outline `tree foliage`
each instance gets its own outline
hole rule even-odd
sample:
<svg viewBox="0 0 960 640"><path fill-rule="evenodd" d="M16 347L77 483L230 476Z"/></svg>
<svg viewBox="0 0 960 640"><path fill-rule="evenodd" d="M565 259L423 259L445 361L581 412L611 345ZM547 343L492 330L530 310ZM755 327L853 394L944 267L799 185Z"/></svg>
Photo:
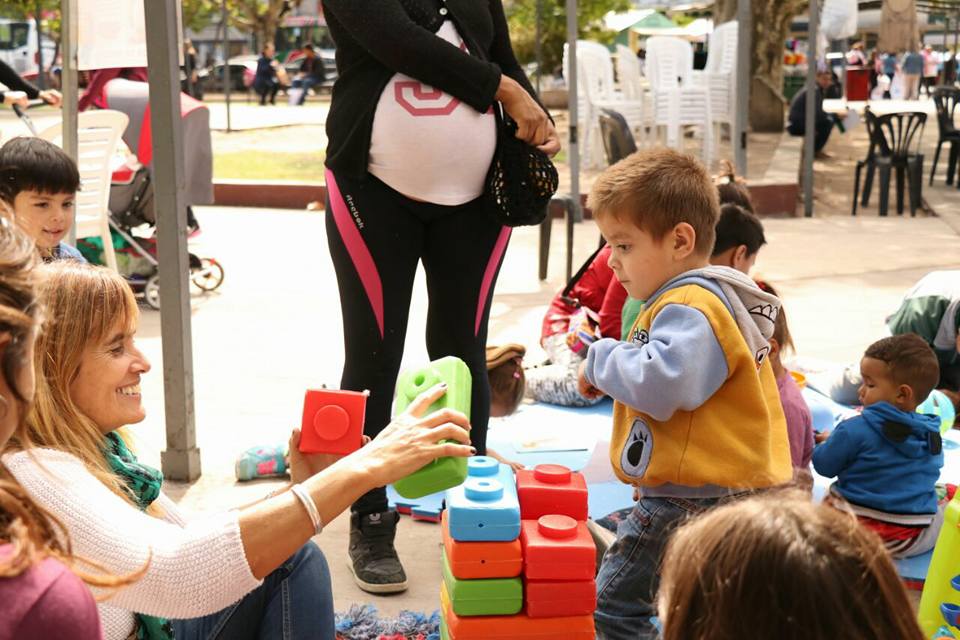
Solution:
<svg viewBox="0 0 960 640"><path fill-rule="evenodd" d="M539 0L541 7L541 37L543 70L547 73L559 70L562 63L563 46L566 41L566 0ZM536 38L537 0L505 0L505 7L509 22L511 36L516 54L521 63L528 63L535 60ZM629 10L632 6L631 0L578 0L578 21L579 37L604 42L611 42L615 34L604 29L601 18L609 12Z"/></svg>
<svg viewBox="0 0 960 640"><path fill-rule="evenodd" d="M244 32L252 34L256 37L258 45L268 41L273 41L283 15L288 11L298 7L302 4L302 0L226 0L228 16L232 26ZM219 23L222 12L222 0L182 0L184 27L199 30L211 24Z"/></svg>

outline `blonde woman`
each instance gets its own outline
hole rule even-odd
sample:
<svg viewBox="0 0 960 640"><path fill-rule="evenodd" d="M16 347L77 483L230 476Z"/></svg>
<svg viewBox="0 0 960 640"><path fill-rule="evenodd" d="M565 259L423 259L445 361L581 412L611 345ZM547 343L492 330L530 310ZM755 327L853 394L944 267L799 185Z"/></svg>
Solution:
<svg viewBox="0 0 960 640"><path fill-rule="evenodd" d="M297 455L298 432L292 439L294 484L287 490L242 509L188 521L161 491L161 473L138 462L126 445L121 428L145 419L140 396L140 377L150 372L150 364L136 346L137 306L127 283L112 271L80 264L62 263L47 267L41 289L48 316L44 334L37 343L36 359L41 381L26 437L14 441L14 446L39 449L5 454L3 462L37 501L64 521L79 552L117 573L128 573L149 561L149 568L138 582L123 589L100 607L106 640L122 640L136 630L140 638L334 638L334 628L330 579L326 560L309 539L366 491L400 479L438 456L471 456L467 417L449 410L419 417L445 391L440 385L419 398L408 412L359 451L321 470L322 461Z"/></svg>
<svg viewBox="0 0 960 640"><path fill-rule="evenodd" d="M0 465L0 601L3 613L0 617L0 639L73 638L80 640L99 640L102 636L96 605L89 590L69 568L76 563L61 525L27 495ZM24 418L34 394L33 349L40 321L40 311L36 299L33 273L38 259L35 246L0 216L0 449L15 432L22 434ZM104 586L117 581L87 577L88 583Z"/></svg>

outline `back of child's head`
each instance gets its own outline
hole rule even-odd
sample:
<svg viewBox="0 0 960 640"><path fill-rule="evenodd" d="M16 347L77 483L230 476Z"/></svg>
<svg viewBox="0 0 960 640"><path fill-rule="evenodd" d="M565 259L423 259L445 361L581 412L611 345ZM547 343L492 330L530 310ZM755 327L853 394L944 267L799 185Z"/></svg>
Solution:
<svg viewBox="0 0 960 640"><path fill-rule="evenodd" d="M936 354L927 342L914 332L883 338L870 345L864 353L864 357L874 359L885 363L890 380L897 385L907 385L913 390L914 398L918 403L927 398L939 381L939 364Z"/></svg>
<svg viewBox="0 0 960 640"><path fill-rule="evenodd" d="M706 168L694 157L666 148L655 148L634 153L606 169L595 181L588 199L588 206L596 216L612 215L628 219L658 241L679 224L687 223L694 229L696 236L696 254L709 256L713 247L719 210L717 191Z"/></svg>
<svg viewBox="0 0 960 640"><path fill-rule="evenodd" d="M720 207L720 215L716 227L716 238L712 254L715 256L733 248L745 246L748 255L756 254L766 242L763 226L758 217L748 210L737 204L726 203Z"/></svg>
<svg viewBox="0 0 960 640"><path fill-rule="evenodd" d="M17 195L24 191L34 191L45 194L74 194L80 189L80 177L76 164L64 151L49 141L34 137L17 137L10 140L0 147L0 199L12 205Z"/></svg>
<svg viewBox="0 0 960 640"><path fill-rule="evenodd" d="M664 559L659 594L659 611L664 627L663 640L739 640L746 638L789 640L919 640L923 637L910 604L890 557L877 536L859 524L854 516L826 506L810 504L809 498L798 492L777 493L734 502L714 509L680 527L669 542Z"/></svg>
<svg viewBox="0 0 960 640"><path fill-rule="evenodd" d="M753 202L745 182L736 175L732 163L728 160L721 160L721 171L715 179L720 205L729 204L736 204L752 214L755 213Z"/></svg>
<svg viewBox="0 0 960 640"><path fill-rule="evenodd" d="M523 367L523 357L525 353L525 347L517 344L507 344L502 346L492 347L487 347L487 366L488 376L491 392L491 407L493 417L504 417L514 413L523 399L525 391L525 377Z"/></svg>
<svg viewBox="0 0 960 640"><path fill-rule="evenodd" d="M786 312L781 298L781 305L775 321L773 333L771 339L776 340L779 347L779 352L786 350L795 350L795 345L787 321ZM757 285L764 291L780 298L779 293L767 281L758 280Z"/></svg>

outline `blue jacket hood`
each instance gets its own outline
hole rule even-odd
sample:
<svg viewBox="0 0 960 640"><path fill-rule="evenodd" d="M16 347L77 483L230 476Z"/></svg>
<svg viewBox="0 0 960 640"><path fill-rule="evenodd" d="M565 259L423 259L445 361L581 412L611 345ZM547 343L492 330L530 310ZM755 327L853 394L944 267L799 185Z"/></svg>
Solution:
<svg viewBox="0 0 960 640"><path fill-rule="evenodd" d="M903 456L913 459L939 455L942 451L942 442L940 434L940 420L936 416L900 410L887 402L879 402L864 408L862 416L867 425L893 446Z"/></svg>

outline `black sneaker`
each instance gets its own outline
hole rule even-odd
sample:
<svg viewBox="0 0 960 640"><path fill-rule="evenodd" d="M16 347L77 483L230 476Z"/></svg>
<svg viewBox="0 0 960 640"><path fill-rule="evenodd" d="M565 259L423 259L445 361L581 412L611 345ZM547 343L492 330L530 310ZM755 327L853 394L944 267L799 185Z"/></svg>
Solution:
<svg viewBox="0 0 960 640"><path fill-rule="evenodd" d="M394 510L363 515L351 514L349 557L349 565L355 581L360 588L369 593L380 594L401 592L407 590L407 578L394 547L394 541L399 514Z"/></svg>

